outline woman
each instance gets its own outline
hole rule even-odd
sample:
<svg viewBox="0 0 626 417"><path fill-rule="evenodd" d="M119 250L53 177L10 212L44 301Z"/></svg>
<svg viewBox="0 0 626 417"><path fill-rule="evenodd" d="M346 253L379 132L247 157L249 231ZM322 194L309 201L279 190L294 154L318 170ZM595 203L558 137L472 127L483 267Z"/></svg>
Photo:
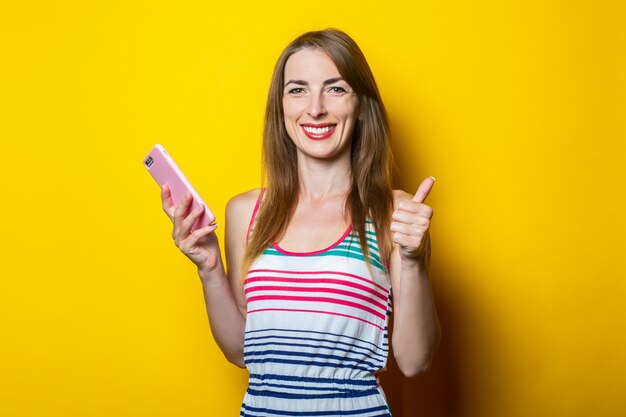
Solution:
<svg viewBox="0 0 626 417"><path fill-rule="evenodd" d="M221 261L219 245L212 226L191 232L191 227L202 211L189 212L190 195L175 208L165 185L162 194L163 208L174 224L173 237L180 250L198 266L213 336L229 361L250 371L250 380L241 411L242 416L350 415L355 416L390 416L376 373L385 368L388 350L387 326L393 298L394 321L392 344L398 367L408 377L427 369L440 335L429 282L430 241L428 231L433 209L423 203L434 183L434 177L423 180L415 196L391 189L393 167L389 144L387 118L374 78L362 53L351 37L335 29L305 33L293 41L278 58L271 83L266 112L263 151L266 186L231 198L227 206L225 239L228 273Z"/></svg>

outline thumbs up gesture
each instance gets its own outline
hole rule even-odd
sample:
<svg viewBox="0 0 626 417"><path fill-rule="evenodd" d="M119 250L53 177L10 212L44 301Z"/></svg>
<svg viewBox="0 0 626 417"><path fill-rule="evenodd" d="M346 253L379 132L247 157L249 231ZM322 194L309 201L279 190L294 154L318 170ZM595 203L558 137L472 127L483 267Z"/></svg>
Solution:
<svg viewBox="0 0 626 417"><path fill-rule="evenodd" d="M395 209L392 216L391 230L393 243L399 245L400 254L402 261L414 261L429 255L430 249L429 227L433 212L431 207L423 203L433 187L435 181L434 177L428 177L422 181L414 197L411 199L408 193L405 198L399 198Z"/></svg>

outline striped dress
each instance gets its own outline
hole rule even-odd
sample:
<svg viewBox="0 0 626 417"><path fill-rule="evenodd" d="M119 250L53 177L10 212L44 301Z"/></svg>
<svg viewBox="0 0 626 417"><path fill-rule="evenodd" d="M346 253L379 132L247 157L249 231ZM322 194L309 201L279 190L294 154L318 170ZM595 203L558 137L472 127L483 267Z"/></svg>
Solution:
<svg viewBox="0 0 626 417"><path fill-rule="evenodd" d="M389 275L380 259L373 226L367 222L366 230L372 268L366 266L357 234L349 228L339 240L329 247L315 252L297 253L286 251L275 244L267 249L251 266L244 283L247 306L244 357L250 376L240 415L245 417L276 416L342 416L375 417L391 415L375 374L385 368L388 352L388 321L391 311L391 292Z"/></svg>

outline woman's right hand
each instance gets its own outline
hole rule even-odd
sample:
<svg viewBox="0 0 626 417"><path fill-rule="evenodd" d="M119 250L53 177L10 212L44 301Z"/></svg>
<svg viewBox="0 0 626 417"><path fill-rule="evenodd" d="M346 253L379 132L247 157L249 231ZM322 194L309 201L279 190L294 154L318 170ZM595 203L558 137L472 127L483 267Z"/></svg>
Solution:
<svg viewBox="0 0 626 417"><path fill-rule="evenodd" d="M172 237L177 247L198 267L199 271L211 272L220 264L221 258L218 239L214 232L218 225L215 224L198 229L192 232L192 227L196 221L204 213L204 206L189 212L192 201L192 197L189 192L185 195L178 206L174 205L169 187L164 183L161 194L163 209L172 222L173 226Z"/></svg>

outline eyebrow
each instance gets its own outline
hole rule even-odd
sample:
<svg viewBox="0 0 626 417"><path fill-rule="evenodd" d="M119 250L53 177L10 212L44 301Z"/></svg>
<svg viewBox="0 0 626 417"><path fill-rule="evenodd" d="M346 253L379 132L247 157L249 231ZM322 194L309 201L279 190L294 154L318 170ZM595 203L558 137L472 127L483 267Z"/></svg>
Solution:
<svg viewBox="0 0 626 417"><path fill-rule="evenodd" d="M307 86L309 82L302 80L290 80L285 83L285 88L288 84L292 83L298 85ZM324 81L323 84L324 86L335 83L339 81L345 80L341 77L334 77L336 78L331 78Z"/></svg>

